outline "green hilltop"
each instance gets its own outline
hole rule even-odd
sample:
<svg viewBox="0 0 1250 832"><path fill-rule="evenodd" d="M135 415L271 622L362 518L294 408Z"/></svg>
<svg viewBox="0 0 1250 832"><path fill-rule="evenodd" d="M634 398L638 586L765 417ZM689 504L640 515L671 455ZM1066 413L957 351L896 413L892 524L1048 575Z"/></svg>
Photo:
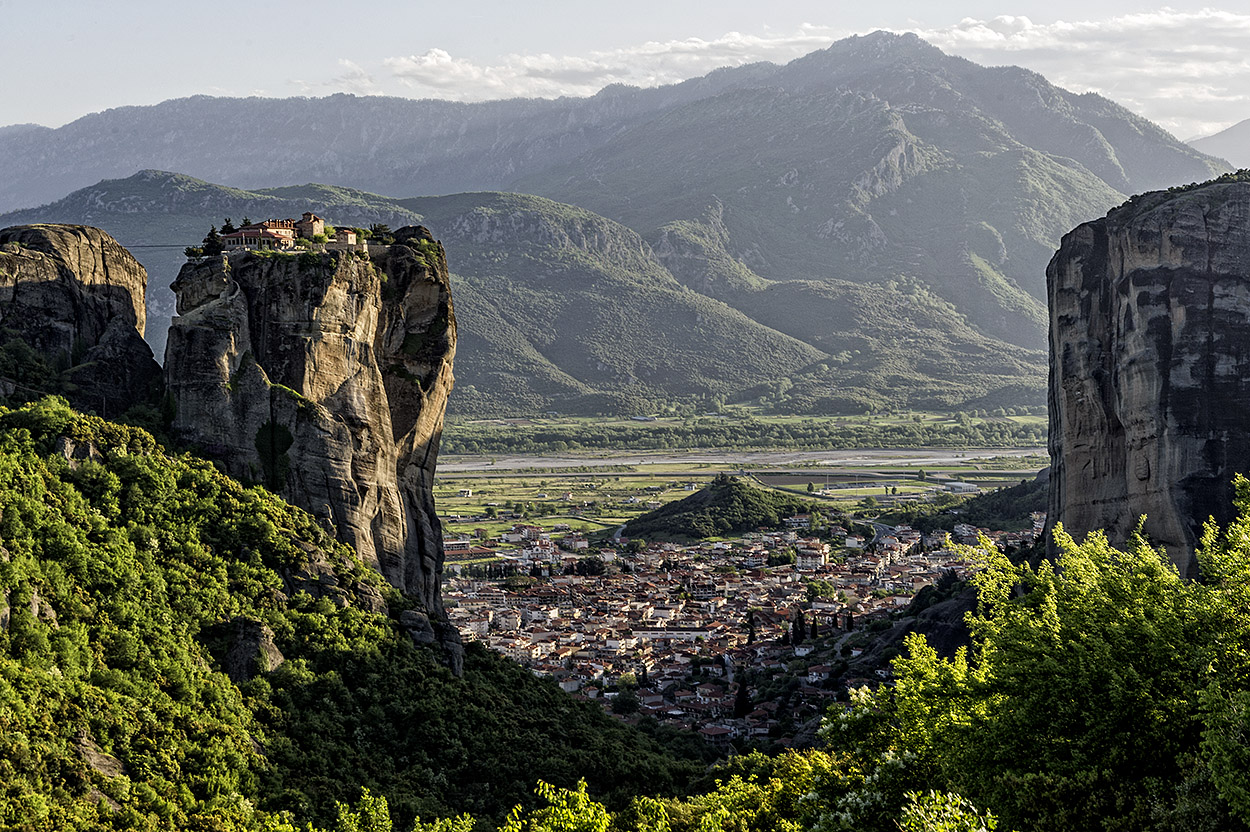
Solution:
<svg viewBox="0 0 1250 832"><path fill-rule="evenodd" d="M810 504L797 498L755 487L736 477L721 473L706 487L686 498L666 504L629 522L625 529L626 536L648 539L698 539L744 533L762 528L778 528L785 518L810 510Z"/></svg>

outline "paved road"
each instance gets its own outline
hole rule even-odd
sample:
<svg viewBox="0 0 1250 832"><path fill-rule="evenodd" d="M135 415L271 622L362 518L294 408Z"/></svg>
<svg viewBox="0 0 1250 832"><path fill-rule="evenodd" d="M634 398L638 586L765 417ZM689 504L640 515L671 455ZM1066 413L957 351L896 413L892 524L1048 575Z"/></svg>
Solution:
<svg viewBox="0 0 1250 832"><path fill-rule="evenodd" d="M875 546L882 538L891 534L895 531L894 527L874 521L869 521L874 528L874 537L868 545L868 548Z"/></svg>

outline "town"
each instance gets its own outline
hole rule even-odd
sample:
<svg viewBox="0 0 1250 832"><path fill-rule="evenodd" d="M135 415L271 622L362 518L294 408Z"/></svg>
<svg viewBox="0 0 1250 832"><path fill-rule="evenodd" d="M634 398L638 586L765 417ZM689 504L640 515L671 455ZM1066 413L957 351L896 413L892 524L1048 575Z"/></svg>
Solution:
<svg viewBox="0 0 1250 832"><path fill-rule="evenodd" d="M985 538L1006 551L1031 544L1041 535L1046 515L1035 512L1031 529L1009 533L963 525L926 535L911 528L845 518L827 522L806 513L787 517L783 528L687 545L614 539L591 555L588 538L560 523L550 527L518 522L491 544L465 539L445 540L448 563L444 594L450 617L466 641L476 640L546 676L574 695L602 702L610 712L631 723L648 718L700 733L712 746L751 743L793 746L811 742L820 716L849 689L889 678L888 667L864 668L856 660L925 587L960 585L974 568L965 553L948 544L978 545ZM464 568L456 562L474 558L477 565ZM493 563L481 564L483 554L493 555Z"/></svg>

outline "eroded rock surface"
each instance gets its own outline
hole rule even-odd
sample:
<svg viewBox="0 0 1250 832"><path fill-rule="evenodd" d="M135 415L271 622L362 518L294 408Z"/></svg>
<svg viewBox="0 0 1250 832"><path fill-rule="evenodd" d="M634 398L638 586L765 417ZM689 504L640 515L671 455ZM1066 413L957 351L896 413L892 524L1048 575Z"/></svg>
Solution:
<svg viewBox="0 0 1250 832"><path fill-rule="evenodd" d="M276 670L286 659L274 643L274 633L268 626L260 622L244 618L237 618L233 623L233 639L224 664L227 675L238 685L255 677Z"/></svg>
<svg viewBox="0 0 1250 832"><path fill-rule="evenodd" d="M52 390L63 392L74 406L107 417L117 416L135 404L153 401L160 393L161 370L144 340L146 277L145 269L112 237L99 229L83 226L46 224L9 227L0 231L0 345L16 340L26 343L59 376L55 379L5 378L3 393L29 399Z"/></svg>
<svg viewBox="0 0 1250 832"><path fill-rule="evenodd" d="M1173 193L1150 193L1068 233L1047 271L1050 306L1050 448L1052 459L1050 521L1060 521L1078 539L1090 530L1105 529L1114 543L1124 542L1144 514L1146 537L1165 548L1184 576L1197 574L1193 551L1208 516L1226 524L1233 515L1231 480L1236 473L1250 473L1250 232L1250 183L1232 178Z"/></svg>
<svg viewBox="0 0 1250 832"><path fill-rule="evenodd" d="M172 286L178 297L178 316L171 326L166 354L166 382L177 408L173 429L240 479L263 483L321 519L395 586L420 600L454 666L459 666L459 634L447 624L441 601L442 536L432 497L433 475L447 398L452 386L455 324L443 249L423 227L409 227L396 232L396 244L371 259L349 252L291 255L241 252L187 263Z"/></svg>

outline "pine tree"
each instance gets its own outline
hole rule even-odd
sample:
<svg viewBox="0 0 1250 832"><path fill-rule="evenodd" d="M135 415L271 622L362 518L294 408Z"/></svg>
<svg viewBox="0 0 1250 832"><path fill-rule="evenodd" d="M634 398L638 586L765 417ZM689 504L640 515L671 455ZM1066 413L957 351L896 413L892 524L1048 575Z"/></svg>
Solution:
<svg viewBox="0 0 1250 832"><path fill-rule="evenodd" d="M204 256L215 256L219 255L224 251L224 247L217 230L216 226L211 226L210 230L204 239L202 245Z"/></svg>
<svg viewBox="0 0 1250 832"><path fill-rule="evenodd" d="M744 717L753 710L745 678L739 682L733 710L733 718L740 718Z"/></svg>

